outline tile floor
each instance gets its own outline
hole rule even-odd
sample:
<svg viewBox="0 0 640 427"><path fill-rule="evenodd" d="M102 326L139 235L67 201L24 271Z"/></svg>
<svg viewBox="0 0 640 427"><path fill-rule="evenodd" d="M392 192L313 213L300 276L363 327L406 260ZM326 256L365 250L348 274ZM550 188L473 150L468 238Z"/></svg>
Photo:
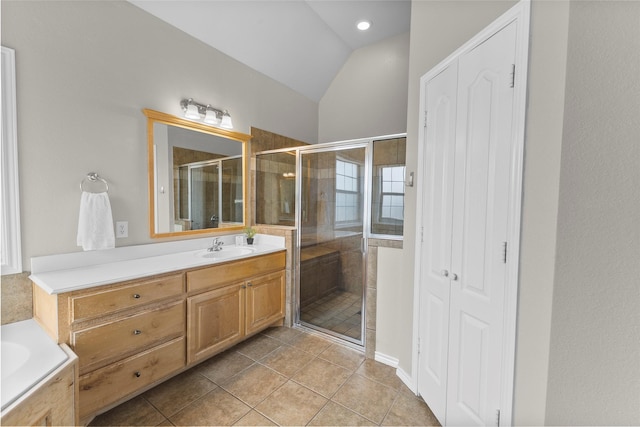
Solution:
<svg viewBox="0 0 640 427"><path fill-rule="evenodd" d="M360 340L362 332L361 328L362 316L362 295L357 295L344 291L338 290L302 308L300 315L302 321L314 325Z"/></svg>
<svg viewBox="0 0 640 427"><path fill-rule="evenodd" d="M268 426L278 425L345 426L350 425L435 426L439 424L425 403L414 395L397 377L394 369L369 359L351 349L299 330L281 327L269 329L225 352L212 358L129 401L95 418L90 425L205 426L221 425Z"/></svg>

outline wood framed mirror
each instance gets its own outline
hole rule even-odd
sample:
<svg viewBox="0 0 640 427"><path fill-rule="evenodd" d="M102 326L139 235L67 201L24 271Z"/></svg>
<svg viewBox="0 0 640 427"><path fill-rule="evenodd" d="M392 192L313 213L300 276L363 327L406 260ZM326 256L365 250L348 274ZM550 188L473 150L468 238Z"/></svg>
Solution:
<svg viewBox="0 0 640 427"><path fill-rule="evenodd" d="M215 233L243 229L248 217L248 170L247 145L252 136L189 120L145 108L143 112L147 118L148 153L149 207L150 236L154 238Z"/></svg>

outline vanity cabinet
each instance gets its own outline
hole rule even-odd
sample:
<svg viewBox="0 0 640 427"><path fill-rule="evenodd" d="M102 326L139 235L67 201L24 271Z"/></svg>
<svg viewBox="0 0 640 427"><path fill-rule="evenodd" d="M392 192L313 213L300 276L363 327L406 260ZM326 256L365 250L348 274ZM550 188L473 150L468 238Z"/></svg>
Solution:
<svg viewBox="0 0 640 427"><path fill-rule="evenodd" d="M151 384L183 368L186 364L185 345L185 274L181 272L54 295L45 294L39 287L34 286L34 316L60 343L65 342L73 349L79 360L79 404L80 420L84 421L101 409L119 401L135 391Z"/></svg>
<svg viewBox="0 0 640 427"><path fill-rule="evenodd" d="M79 357L79 412L81 423L86 424L94 416L140 393L162 381L284 319L285 289L285 252L281 251L212 265L202 268L195 268L123 282L50 295L37 285L33 286L34 316L43 328L59 343L67 343Z"/></svg>
<svg viewBox="0 0 640 427"><path fill-rule="evenodd" d="M187 303L189 344L187 353L188 363L195 363L219 352L264 329L270 325L284 318L285 266L285 253L277 253L258 258L209 268L187 273L187 287L195 292L202 292L188 298ZM235 281L238 277L245 277L245 280Z"/></svg>

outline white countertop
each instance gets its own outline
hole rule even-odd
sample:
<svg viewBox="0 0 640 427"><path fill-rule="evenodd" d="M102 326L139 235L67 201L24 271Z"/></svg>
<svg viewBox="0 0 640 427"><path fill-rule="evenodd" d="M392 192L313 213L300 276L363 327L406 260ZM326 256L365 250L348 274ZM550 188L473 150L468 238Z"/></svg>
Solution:
<svg viewBox="0 0 640 427"><path fill-rule="evenodd" d="M284 238L274 236L256 235L256 244L245 247L253 249L253 253L236 256L231 258L215 259L200 256L211 243L212 238L200 239L189 241L162 243L113 249L105 251L83 252L32 258L32 272L30 279L49 294L56 294L160 274L232 261L284 250ZM234 246L235 236L221 236L220 238L230 250Z"/></svg>

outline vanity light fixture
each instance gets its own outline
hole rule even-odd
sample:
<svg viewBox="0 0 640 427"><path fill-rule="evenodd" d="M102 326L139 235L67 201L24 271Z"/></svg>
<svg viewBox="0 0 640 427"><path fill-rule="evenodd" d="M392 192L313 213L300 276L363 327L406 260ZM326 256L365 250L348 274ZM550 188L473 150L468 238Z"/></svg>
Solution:
<svg viewBox="0 0 640 427"><path fill-rule="evenodd" d="M205 105L197 103L191 98L181 100L180 105L185 113L185 118L196 120L202 120L206 123L228 129L232 129L233 127L230 115L227 110L220 110L213 107L209 104Z"/></svg>

